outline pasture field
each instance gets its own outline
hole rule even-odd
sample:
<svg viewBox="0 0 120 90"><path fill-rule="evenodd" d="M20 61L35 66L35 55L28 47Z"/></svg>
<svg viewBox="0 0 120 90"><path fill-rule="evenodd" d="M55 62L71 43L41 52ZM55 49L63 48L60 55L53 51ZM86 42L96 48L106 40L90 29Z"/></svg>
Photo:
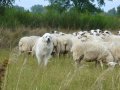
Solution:
<svg viewBox="0 0 120 90"><path fill-rule="evenodd" d="M104 70L101 70L100 66L96 67L95 66L94 62L82 62L81 66L77 69L75 69L74 65L74 61L72 60L72 56L64 56L66 57L61 56L58 60L58 57L53 57L50 59L47 67L39 66L38 67L37 61L34 57L30 56L29 57L25 57L25 55L22 55L18 56L18 51L12 50L14 51L4 50L0 50L0 59L3 60L7 58L5 57L9 58L9 62L4 79L2 86L2 89L5 90L120 90L120 67L117 66L114 70L104 67Z"/></svg>

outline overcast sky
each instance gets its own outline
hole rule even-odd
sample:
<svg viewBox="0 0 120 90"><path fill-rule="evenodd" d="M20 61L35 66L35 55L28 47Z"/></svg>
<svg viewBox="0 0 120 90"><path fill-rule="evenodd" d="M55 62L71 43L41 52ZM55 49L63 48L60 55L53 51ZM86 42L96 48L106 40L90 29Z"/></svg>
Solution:
<svg viewBox="0 0 120 90"><path fill-rule="evenodd" d="M18 5L24 7L25 9L29 9L34 5L39 4L45 6L49 4L47 0L15 0L15 5ZM120 5L120 0L112 0L114 1L105 0L105 6L102 7L102 10L103 8L106 13L108 10L114 8L112 7L116 7Z"/></svg>

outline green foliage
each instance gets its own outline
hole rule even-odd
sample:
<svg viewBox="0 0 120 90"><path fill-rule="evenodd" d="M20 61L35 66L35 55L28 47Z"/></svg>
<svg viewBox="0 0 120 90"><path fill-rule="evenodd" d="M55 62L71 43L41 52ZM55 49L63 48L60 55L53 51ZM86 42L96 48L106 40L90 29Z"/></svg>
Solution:
<svg viewBox="0 0 120 90"><path fill-rule="evenodd" d="M11 6L15 0L0 0L0 6L5 6L3 7L10 6Z"/></svg>
<svg viewBox="0 0 120 90"><path fill-rule="evenodd" d="M41 27L52 28L56 28L73 29L87 29L87 30L99 28L102 29L118 29L120 26L120 21L117 17L109 16L104 15L106 14L98 13L91 13L87 11L83 13L79 12L75 9L73 9L69 11L65 11L61 13L57 11L52 9L48 9L46 12L37 14L38 13L34 13L34 14L28 11L24 11L13 8L7 8L4 16L0 16L0 27L7 28L12 28L14 31L14 28L23 26L26 27L36 28Z"/></svg>
<svg viewBox="0 0 120 90"><path fill-rule="evenodd" d="M2 15L3 16L5 12L5 8L8 7L12 6L15 0L0 0L0 15Z"/></svg>
<svg viewBox="0 0 120 90"><path fill-rule="evenodd" d="M107 14L110 15L116 16L120 16L120 5L116 8L118 9L113 8L108 11Z"/></svg>
<svg viewBox="0 0 120 90"><path fill-rule="evenodd" d="M17 5L12 7L19 11L25 11L24 7L22 7Z"/></svg>
<svg viewBox="0 0 120 90"><path fill-rule="evenodd" d="M0 16L0 25L1 27L5 27L8 28L6 27L13 28L18 25L19 22L17 20L15 16L16 12L14 9L12 9L6 8L4 15L5 16Z"/></svg>
<svg viewBox="0 0 120 90"><path fill-rule="evenodd" d="M5 12L5 7L1 6L0 7L0 16L3 16Z"/></svg>
<svg viewBox="0 0 120 90"><path fill-rule="evenodd" d="M76 8L79 12L86 12L84 11L94 12L99 11L100 13L101 10L99 8L95 7L96 6L92 3L96 0L47 0L51 3L50 7L54 8L52 9L57 9L59 11L66 11L72 8ZM105 4L104 1L105 0L97 0L99 6L101 6Z"/></svg>
<svg viewBox="0 0 120 90"><path fill-rule="evenodd" d="M56 10L56 11L63 12L67 10L71 7L70 0L50 0L48 1L52 4L49 6L48 7L48 8Z"/></svg>
<svg viewBox="0 0 120 90"><path fill-rule="evenodd" d="M116 15L117 11L116 12L115 8L113 8L109 10L108 13L110 15Z"/></svg>
<svg viewBox="0 0 120 90"><path fill-rule="evenodd" d="M117 8L117 14L120 15L120 4Z"/></svg>
<svg viewBox="0 0 120 90"><path fill-rule="evenodd" d="M31 7L32 14L33 13L42 13L46 10L45 9L42 5L35 5Z"/></svg>

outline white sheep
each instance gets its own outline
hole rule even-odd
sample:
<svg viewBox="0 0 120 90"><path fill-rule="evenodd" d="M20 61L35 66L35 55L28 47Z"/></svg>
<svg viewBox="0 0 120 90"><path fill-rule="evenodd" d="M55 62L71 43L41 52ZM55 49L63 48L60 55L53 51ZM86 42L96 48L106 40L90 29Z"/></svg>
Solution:
<svg viewBox="0 0 120 90"><path fill-rule="evenodd" d="M118 35L110 34L104 34L103 33L102 38L105 42L120 42L120 37Z"/></svg>
<svg viewBox="0 0 120 90"><path fill-rule="evenodd" d="M66 35L59 36L58 38L59 48L59 52L58 50L59 55L62 54L68 54L66 53L70 52L71 46L72 48L72 43L71 38L74 36L70 34L64 34Z"/></svg>
<svg viewBox="0 0 120 90"><path fill-rule="evenodd" d="M73 32L72 34L73 36L77 36L79 34L77 32Z"/></svg>
<svg viewBox="0 0 120 90"><path fill-rule="evenodd" d="M111 44L107 45L109 48L109 49L111 52L115 60L115 62L117 62L120 66L120 42L114 42L110 45Z"/></svg>
<svg viewBox="0 0 120 90"><path fill-rule="evenodd" d="M58 39L60 35L58 34L51 34L53 41L53 48L52 55L56 55L59 56L60 48L60 44L59 39Z"/></svg>
<svg viewBox="0 0 120 90"><path fill-rule="evenodd" d="M22 37L19 41L19 45L18 43L20 53L24 52L29 53L31 53L33 47L35 43L39 37L40 36L24 36L26 37Z"/></svg>
<svg viewBox="0 0 120 90"><path fill-rule="evenodd" d="M118 31L118 35L120 36L120 31Z"/></svg>
<svg viewBox="0 0 120 90"><path fill-rule="evenodd" d="M82 40L80 41L84 41L82 42L87 41L95 41L99 42L104 40L99 36L89 34L91 33L87 33L85 34L80 37L77 37ZM96 33L96 32L95 31L95 33Z"/></svg>
<svg viewBox="0 0 120 90"><path fill-rule="evenodd" d="M62 35L58 34L59 35L53 34L52 33L53 39L53 43L54 47L53 52L54 53L59 57L61 54L65 55L63 54L68 54L69 53L72 46L72 43L71 38L74 36L71 34L66 34Z"/></svg>
<svg viewBox="0 0 120 90"><path fill-rule="evenodd" d="M107 47L101 44L102 43L90 42L80 42L75 44L74 44L71 49L71 50L73 54L73 58L76 63L77 64L81 64L79 63L83 60L90 62L91 61L95 61L96 63L100 62L101 67L103 68L103 63L102 65L103 62L107 63L110 62L114 62L114 59L111 53L108 49L109 48L105 48Z"/></svg>

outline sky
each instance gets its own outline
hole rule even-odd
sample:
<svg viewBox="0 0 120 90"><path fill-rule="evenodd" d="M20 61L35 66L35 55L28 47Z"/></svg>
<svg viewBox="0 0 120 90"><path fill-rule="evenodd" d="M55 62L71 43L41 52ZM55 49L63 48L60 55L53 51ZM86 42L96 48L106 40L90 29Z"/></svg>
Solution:
<svg viewBox="0 0 120 90"><path fill-rule="evenodd" d="M37 4L45 6L49 5L49 4L48 0L15 0L15 5L21 6L25 8L25 9L29 9L29 11L32 6ZM120 0L112 0L114 1L105 0L105 6L102 6L102 9L106 12L111 9L115 7L115 8L120 5ZM96 2L95 1L95 3L96 3ZM97 4L96 5L97 7Z"/></svg>

